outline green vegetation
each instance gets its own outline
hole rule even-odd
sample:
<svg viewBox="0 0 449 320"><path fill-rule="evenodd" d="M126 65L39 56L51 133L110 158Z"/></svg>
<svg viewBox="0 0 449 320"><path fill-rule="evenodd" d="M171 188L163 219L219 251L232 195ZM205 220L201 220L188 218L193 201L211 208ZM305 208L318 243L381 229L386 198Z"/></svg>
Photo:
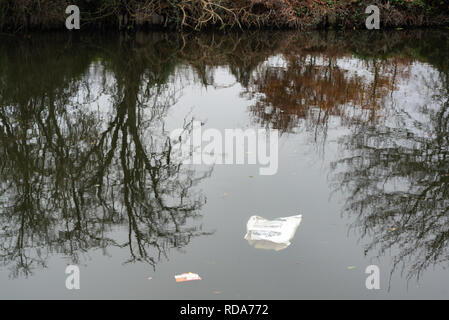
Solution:
<svg viewBox="0 0 449 320"><path fill-rule="evenodd" d="M441 0L0 0L0 30L20 31L34 29L48 29L63 28L66 17L65 8L73 3L81 9L82 27L107 28L130 30L146 27L176 29L191 29L198 30L212 27L217 28L284 28L306 29L319 28L363 28L366 17L365 8L372 4L379 6L381 13L381 22L383 27L424 26L447 26L449 22L449 2Z"/></svg>

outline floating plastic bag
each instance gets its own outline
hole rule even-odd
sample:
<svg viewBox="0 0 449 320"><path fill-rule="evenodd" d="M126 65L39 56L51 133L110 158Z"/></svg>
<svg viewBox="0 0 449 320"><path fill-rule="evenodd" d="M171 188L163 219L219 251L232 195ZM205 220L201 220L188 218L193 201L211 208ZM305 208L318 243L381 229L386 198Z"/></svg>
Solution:
<svg viewBox="0 0 449 320"><path fill-rule="evenodd" d="M278 218L274 220L268 220L258 216L251 216L247 223L247 232L244 238L246 239L251 246L260 249L265 249L278 251L288 247L295 234L296 230L299 226L302 219L302 215L297 215L288 217Z"/></svg>

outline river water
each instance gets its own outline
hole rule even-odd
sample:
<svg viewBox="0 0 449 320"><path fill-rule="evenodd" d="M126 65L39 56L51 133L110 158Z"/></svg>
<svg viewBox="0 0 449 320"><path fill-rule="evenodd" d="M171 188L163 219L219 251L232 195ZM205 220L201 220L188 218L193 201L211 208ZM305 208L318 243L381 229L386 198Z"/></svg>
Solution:
<svg viewBox="0 0 449 320"><path fill-rule="evenodd" d="M0 37L0 298L41 298L208 299L336 299L449 298L448 258L449 254L449 30L403 30L380 32L255 32L220 34L139 33L134 36L75 33L4 36ZM274 175L260 175L258 164L188 165L175 156L169 136L173 129L187 126L194 121L201 121L203 129L278 129L278 168ZM271 219L302 214L302 220L289 246L279 251L256 248L244 239L248 219L254 215ZM77 265L80 271L80 290L66 289L66 266ZM365 269L372 264L379 267L380 289L367 290ZM187 272L198 273L203 280L177 283L173 276Z"/></svg>

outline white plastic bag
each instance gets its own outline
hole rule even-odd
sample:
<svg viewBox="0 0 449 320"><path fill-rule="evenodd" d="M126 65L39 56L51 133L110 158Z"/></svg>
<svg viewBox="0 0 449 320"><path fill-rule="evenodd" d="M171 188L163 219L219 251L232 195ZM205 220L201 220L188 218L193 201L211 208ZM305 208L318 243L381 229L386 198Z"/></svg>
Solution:
<svg viewBox="0 0 449 320"><path fill-rule="evenodd" d="M288 217L278 218L274 220L268 220L258 216L251 216L247 223L247 232L244 238L248 241L248 243L256 248L274 250L278 251L288 247L295 234L296 230L299 226L302 219L302 215L297 215Z"/></svg>

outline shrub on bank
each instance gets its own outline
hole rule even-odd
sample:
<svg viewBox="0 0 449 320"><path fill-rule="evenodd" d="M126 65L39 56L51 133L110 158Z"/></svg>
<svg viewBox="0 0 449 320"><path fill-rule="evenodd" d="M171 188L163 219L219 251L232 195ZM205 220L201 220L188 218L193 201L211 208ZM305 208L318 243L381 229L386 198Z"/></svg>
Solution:
<svg viewBox="0 0 449 320"><path fill-rule="evenodd" d="M229 28L235 27L242 28L344 28L363 27L366 18L365 9L370 4L378 5L381 10L381 23L383 27L414 26L447 25L449 20L449 1L435 0L0 0L0 29L20 30L64 28L64 23L66 18L65 9L68 5L74 4L80 7L83 27L133 29L145 26L178 29L203 29L208 27Z"/></svg>

